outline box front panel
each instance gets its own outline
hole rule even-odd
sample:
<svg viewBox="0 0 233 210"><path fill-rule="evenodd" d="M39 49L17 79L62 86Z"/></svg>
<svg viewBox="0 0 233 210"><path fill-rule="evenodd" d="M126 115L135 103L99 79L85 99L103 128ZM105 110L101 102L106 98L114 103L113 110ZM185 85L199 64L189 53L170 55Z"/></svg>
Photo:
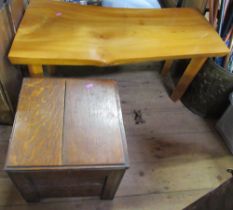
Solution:
<svg viewBox="0 0 233 210"><path fill-rule="evenodd" d="M26 200L39 200L43 198L60 197L68 197L91 196L100 196L105 183L106 178L108 175L108 171L96 171L98 170L87 171L63 170L65 171L52 171L20 172L10 172L9 174L13 181L17 186L19 190L23 196Z"/></svg>

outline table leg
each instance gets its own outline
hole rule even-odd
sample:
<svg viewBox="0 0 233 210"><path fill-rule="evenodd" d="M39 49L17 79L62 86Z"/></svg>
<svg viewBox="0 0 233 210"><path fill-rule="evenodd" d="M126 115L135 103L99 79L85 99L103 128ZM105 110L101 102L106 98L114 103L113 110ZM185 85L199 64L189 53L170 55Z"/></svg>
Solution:
<svg viewBox="0 0 233 210"><path fill-rule="evenodd" d="M41 65L28 65L28 69L30 77L43 77L43 66Z"/></svg>
<svg viewBox="0 0 233 210"><path fill-rule="evenodd" d="M166 76L168 73L172 65L173 61L174 60L166 60L163 66L163 68L161 72L162 76Z"/></svg>
<svg viewBox="0 0 233 210"><path fill-rule="evenodd" d="M206 57L196 57L198 58L193 58L190 62L181 78L180 79L171 96L171 97L173 101L176 101L181 98L192 81L201 68L203 64L204 64L207 59Z"/></svg>

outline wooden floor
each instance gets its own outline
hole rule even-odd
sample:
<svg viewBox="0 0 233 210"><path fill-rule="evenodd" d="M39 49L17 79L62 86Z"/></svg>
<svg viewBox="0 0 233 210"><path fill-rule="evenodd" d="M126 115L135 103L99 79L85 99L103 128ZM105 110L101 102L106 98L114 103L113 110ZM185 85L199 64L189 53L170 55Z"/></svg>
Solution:
<svg viewBox="0 0 233 210"><path fill-rule="evenodd" d="M160 67L159 62L139 65L125 66L107 73L101 70L101 74L93 74L96 77L116 79L119 83L120 94L127 139L130 163L130 168L127 172L113 201L102 201L97 198L89 198L81 199L77 198L49 199L37 204L28 204L23 200L6 174L2 170L0 173L0 209L13 210L27 210L31 209L36 210L62 210L66 209L72 210L76 209L85 210L116 210L121 209L126 210L177 210L181 209L220 184L231 176L226 172L226 168L232 167L233 159L231 155L214 129L214 123L203 119L187 110L180 102L175 103L170 100L166 92L158 71ZM3 126L0 129L0 159L1 169L3 168L6 154L11 127ZM136 124L134 111L141 111L142 119Z"/></svg>

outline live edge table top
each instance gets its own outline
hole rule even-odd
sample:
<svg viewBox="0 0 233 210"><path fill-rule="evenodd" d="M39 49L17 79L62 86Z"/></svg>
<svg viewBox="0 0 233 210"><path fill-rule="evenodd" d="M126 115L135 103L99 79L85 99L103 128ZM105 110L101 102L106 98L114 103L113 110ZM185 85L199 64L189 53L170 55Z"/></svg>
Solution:
<svg viewBox="0 0 233 210"><path fill-rule="evenodd" d="M210 57L226 55L229 51L212 26L206 21L204 17L195 10L186 8L170 9L120 9L89 6L83 6L61 2L56 2L48 0L32 0L24 16L17 33L10 51L9 56L11 62L15 64L40 65L92 65L101 66L122 64L145 61L168 60L183 58Z"/></svg>
<svg viewBox="0 0 233 210"><path fill-rule="evenodd" d="M111 80L91 80L69 79L25 79L21 91L10 143L6 165L6 170L30 170L60 168L120 168L126 168L128 163L125 135L119 98L116 83Z"/></svg>

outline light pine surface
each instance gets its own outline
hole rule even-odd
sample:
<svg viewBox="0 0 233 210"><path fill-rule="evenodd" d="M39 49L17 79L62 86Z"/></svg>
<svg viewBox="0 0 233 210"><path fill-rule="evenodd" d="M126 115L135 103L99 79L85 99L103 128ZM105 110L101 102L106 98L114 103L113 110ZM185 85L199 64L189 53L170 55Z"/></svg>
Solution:
<svg viewBox="0 0 233 210"><path fill-rule="evenodd" d="M13 64L27 64L30 76L33 77L43 77L43 65L84 65L107 66L148 61L164 60L168 61L163 70L164 76L168 71L172 60L178 59L191 58L192 60L174 91L171 97L174 102L180 99L200 69L204 62L209 57L228 55L229 50L214 29L202 15L197 11L193 9L182 8L162 9L124 9L108 8L89 6L81 6L77 4L71 4L47 0L32 0L25 14L17 33L9 53L9 58Z"/></svg>
<svg viewBox="0 0 233 210"><path fill-rule="evenodd" d="M99 77L98 71L94 71L95 77L114 79L118 81L124 121L126 132L129 155L130 167L125 174L114 201L102 201L98 198L90 199L67 198L63 199L50 199L42 201L41 203L28 205L21 197L6 174L1 170L0 175L0 210L27 210L31 209L40 210L60 210L69 209L74 210L78 209L87 210L169 210L180 210L209 191L222 183L231 176L224 171L229 167L232 167L233 159L231 155L214 129L214 125L211 121L202 119L188 110L179 102L175 104L169 99L161 81L160 74L155 71L161 68L158 64L144 64L121 67L119 70L110 70L102 71ZM11 127L0 126L0 165L2 169L5 161ZM142 110L142 116L146 123L136 125L134 121L133 109ZM94 74L92 69L85 77Z"/></svg>
<svg viewBox="0 0 233 210"><path fill-rule="evenodd" d="M205 57L210 57L226 55L229 51L214 29L200 13L193 9L182 8L176 9L117 9L115 8L89 7L46 0L32 0L21 23L9 54L10 61L15 64L26 64L30 65L34 64L67 65L93 65L102 66L156 60L169 60L182 58Z"/></svg>

